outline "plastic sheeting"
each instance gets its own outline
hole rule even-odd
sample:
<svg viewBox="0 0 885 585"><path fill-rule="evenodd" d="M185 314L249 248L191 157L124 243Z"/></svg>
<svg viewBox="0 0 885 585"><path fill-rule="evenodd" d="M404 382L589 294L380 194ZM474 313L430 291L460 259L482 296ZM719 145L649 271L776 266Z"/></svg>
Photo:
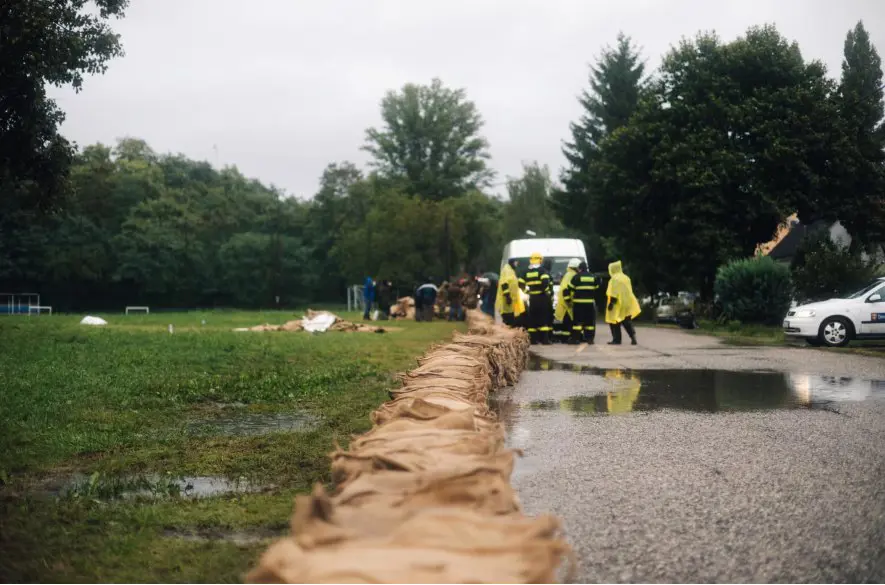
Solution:
<svg viewBox="0 0 885 585"><path fill-rule="evenodd" d="M82 325L103 326L108 324L108 322L100 317L90 316L85 316L80 322L81 326Z"/></svg>

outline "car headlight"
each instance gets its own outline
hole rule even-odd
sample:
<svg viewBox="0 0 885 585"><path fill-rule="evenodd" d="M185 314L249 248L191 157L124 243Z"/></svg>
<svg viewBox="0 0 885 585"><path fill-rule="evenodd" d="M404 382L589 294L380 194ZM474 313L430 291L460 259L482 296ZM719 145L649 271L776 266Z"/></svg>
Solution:
<svg viewBox="0 0 885 585"><path fill-rule="evenodd" d="M794 317L799 318L812 318L816 316L816 312L813 310L796 310Z"/></svg>

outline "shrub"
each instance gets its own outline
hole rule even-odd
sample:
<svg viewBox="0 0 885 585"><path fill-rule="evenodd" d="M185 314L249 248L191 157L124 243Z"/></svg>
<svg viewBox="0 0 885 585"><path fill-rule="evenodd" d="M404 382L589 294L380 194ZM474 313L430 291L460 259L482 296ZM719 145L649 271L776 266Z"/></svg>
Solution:
<svg viewBox="0 0 885 585"><path fill-rule="evenodd" d="M744 323L776 324L780 323L791 303L792 289L789 268L767 257L754 258L734 261L719 268L714 286L718 301L722 308L722 319Z"/></svg>
<svg viewBox="0 0 885 585"><path fill-rule="evenodd" d="M860 250L850 250L833 242L828 233L824 232L806 237L791 264L792 277L798 299L803 302L843 297L861 288L878 275L880 267L873 261L864 258Z"/></svg>

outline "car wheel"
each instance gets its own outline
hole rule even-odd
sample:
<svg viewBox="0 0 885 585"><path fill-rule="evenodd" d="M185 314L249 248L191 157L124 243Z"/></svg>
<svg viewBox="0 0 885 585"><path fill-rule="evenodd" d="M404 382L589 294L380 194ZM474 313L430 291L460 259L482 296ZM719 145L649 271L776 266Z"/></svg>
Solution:
<svg viewBox="0 0 885 585"><path fill-rule="evenodd" d="M850 342L851 332L851 328L849 324L845 319L838 317L832 317L826 319L822 324L820 328L819 339L822 344L829 347L844 347Z"/></svg>
<svg viewBox="0 0 885 585"><path fill-rule="evenodd" d="M818 347L822 346L822 341L818 338L806 338L807 343L812 346L814 347Z"/></svg>

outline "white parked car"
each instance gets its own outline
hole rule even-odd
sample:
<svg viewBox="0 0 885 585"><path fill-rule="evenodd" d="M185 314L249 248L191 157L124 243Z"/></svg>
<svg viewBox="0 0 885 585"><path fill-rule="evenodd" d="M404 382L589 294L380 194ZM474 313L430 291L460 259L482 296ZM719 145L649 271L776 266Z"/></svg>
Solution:
<svg viewBox="0 0 885 585"><path fill-rule="evenodd" d="M813 345L821 345L833 347L841 347L856 339L885 339L885 276L875 280L859 291L843 299L835 299L802 305L790 309L783 323L783 329L786 336L803 338Z"/></svg>

